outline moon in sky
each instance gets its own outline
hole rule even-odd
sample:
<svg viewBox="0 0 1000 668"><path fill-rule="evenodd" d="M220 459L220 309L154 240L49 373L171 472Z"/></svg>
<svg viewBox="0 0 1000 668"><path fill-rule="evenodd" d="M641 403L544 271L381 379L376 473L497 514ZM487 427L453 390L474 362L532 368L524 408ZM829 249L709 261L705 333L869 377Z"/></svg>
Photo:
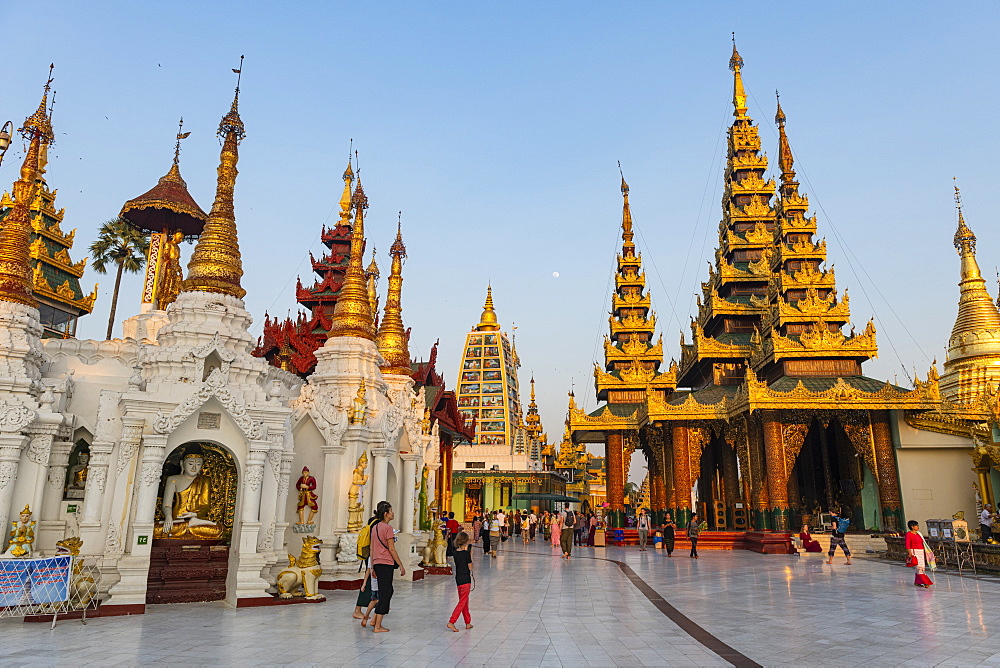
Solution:
<svg viewBox="0 0 1000 668"><path fill-rule="evenodd" d="M558 278L560 276L559 272L553 272L552 275L554 278Z"/></svg>

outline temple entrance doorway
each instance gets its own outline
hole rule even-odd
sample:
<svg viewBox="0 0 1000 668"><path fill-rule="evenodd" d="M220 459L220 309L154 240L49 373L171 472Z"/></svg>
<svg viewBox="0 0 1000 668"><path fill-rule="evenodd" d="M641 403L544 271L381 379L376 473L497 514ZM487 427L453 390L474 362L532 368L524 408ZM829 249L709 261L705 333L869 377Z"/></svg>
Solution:
<svg viewBox="0 0 1000 668"><path fill-rule="evenodd" d="M742 502L739 467L735 450L721 435L713 435L702 451L700 465L700 474L695 485L698 502L694 507L710 531L728 531L734 529L733 512L737 503Z"/></svg>
<svg viewBox="0 0 1000 668"><path fill-rule="evenodd" d="M483 503L483 482L471 482L467 481L465 485L465 513L464 522L470 522L473 516L482 515Z"/></svg>
<svg viewBox="0 0 1000 668"><path fill-rule="evenodd" d="M831 419L825 424L816 418L811 424L788 480L788 496L793 530L797 531L804 523L815 529L829 529L825 526L831 511L850 512L852 529L878 529L881 525L880 500L877 481L864 457L852 441L838 419Z"/></svg>
<svg viewBox="0 0 1000 668"><path fill-rule="evenodd" d="M238 491L238 472L235 459L227 448L211 442L188 442L172 450L163 464L156 506L155 525L147 583L146 603L197 602L225 599L229 560L229 546L232 535Z"/></svg>

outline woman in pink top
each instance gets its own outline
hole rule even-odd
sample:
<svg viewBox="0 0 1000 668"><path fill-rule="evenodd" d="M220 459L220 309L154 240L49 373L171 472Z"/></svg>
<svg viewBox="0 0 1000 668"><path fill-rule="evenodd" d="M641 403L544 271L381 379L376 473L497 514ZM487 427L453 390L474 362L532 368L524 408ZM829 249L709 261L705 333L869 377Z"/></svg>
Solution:
<svg viewBox="0 0 1000 668"><path fill-rule="evenodd" d="M389 606L393 593L393 586L392 582L394 571L398 566L401 576L405 576L406 572L395 546L395 532L389 522L394 519L394 513L390 504L386 501L380 501L375 512L375 517L379 520L371 529L371 559L374 576L378 581L379 597L375 612L373 627L374 632L389 632L382 625L383 616L389 611Z"/></svg>

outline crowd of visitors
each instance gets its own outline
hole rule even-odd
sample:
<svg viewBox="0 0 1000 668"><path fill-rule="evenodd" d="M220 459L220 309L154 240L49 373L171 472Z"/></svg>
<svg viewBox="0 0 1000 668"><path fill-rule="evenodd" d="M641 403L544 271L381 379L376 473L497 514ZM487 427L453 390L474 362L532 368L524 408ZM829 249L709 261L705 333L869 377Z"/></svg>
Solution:
<svg viewBox="0 0 1000 668"><path fill-rule="evenodd" d="M538 540L560 550L562 559L570 560L574 546L595 546L596 531L604 528L603 517L591 512L576 512L567 503L563 510L537 512L533 510L497 509L473 517L468 531L456 520L453 512L441 513L439 524L447 539L447 556L453 560L458 596L458 602L446 626L455 633L459 631L455 624L461 616L467 629L473 628L468 597L475 585L471 546L480 541L484 555L496 559L501 545L514 537L526 545ZM365 627L375 612L371 624L375 632L389 631L381 623L388 613L393 592L393 574L398 569L401 577L407 573L395 547L395 531L389 523L395 518L389 502L382 501L359 535L358 554L364 575L353 616ZM678 527L670 513L666 513L658 526L643 507L629 522L637 530L639 551L646 551L652 533L670 558L675 548ZM915 586L926 588L934 584L925 572L936 568L934 554L915 521L908 521L905 539L908 566L915 568ZM849 512L832 514L827 564L832 564L836 549L840 547L846 558L846 563L851 565L851 553L846 542L846 533L850 524ZM691 547L689 557L698 559L698 541L705 526L697 513L693 513L690 520L682 527ZM805 552L822 552L821 544L811 537L809 525L803 525L798 536ZM990 527L985 517L981 521L986 536Z"/></svg>

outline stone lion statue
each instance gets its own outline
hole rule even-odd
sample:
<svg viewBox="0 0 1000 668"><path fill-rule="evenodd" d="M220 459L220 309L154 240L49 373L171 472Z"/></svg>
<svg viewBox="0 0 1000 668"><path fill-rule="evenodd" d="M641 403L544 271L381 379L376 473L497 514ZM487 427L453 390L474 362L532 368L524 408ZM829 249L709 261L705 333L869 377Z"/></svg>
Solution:
<svg viewBox="0 0 1000 668"><path fill-rule="evenodd" d="M70 582L70 600L77 609L87 607L97 592L95 580L89 575L83 573L84 559L79 556L83 541L78 537L70 537L56 542L57 555L69 555L74 557Z"/></svg>
<svg viewBox="0 0 1000 668"><path fill-rule="evenodd" d="M318 593L317 582L322 572L322 568L319 562L319 552L323 541L315 536L308 535L302 537L302 550L298 558L289 554L289 566L279 573L276 580L276 585L279 597L284 599L302 596L309 600L325 600L324 596Z"/></svg>

